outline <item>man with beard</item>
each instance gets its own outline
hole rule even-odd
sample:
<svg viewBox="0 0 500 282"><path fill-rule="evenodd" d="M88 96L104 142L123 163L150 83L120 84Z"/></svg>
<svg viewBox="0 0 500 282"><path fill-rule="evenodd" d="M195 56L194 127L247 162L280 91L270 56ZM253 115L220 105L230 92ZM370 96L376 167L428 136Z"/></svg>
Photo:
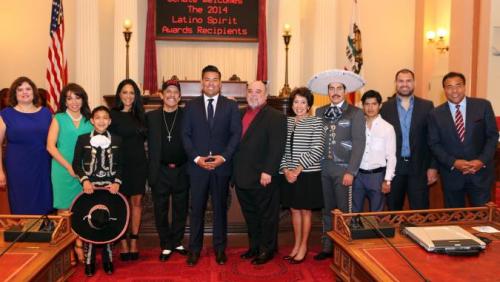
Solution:
<svg viewBox="0 0 500 282"><path fill-rule="evenodd" d="M394 97L383 103L380 113L382 117L393 126L396 133L396 150L397 161L395 175L391 184L391 191L388 195L387 201L389 210L402 210L406 194L408 194L410 209L425 209L429 208L429 195L428 186L437 180L437 173L427 141L427 121L429 113L433 108L433 102L414 96L414 87L415 81L413 71L406 69L401 69L396 73L395 80L396 89L397 93Z"/></svg>
<svg viewBox="0 0 500 282"><path fill-rule="evenodd" d="M236 191L247 226L249 239L249 249L239 257L246 259L252 259L252 264L257 265L263 264L272 259L277 248L277 236L279 221L279 190L277 178L280 164L285 147L287 129L285 116L266 104L267 96L267 90L265 84L261 81L254 81L247 88L247 98L248 108L243 115L241 142L234 158L234 167L233 178L236 185Z"/></svg>
<svg viewBox="0 0 500 282"><path fill-rule="evenodd" d="M330 97L331 104L316 109L316 116L322 119L326 129L324 154L321 163L322 172L321 177L324 203L323 216L323 228L322 251L315 256L314 260L322 260L332 257L332 242L326 233L332 230L332 220L331 211L338 208L343 212L352 212L352 191L353 179L357 174L362 159L365 146L365 118L363 112L358 108L351 105L345 100L347 93L356 91L364 85L364 81L361 77L350 71L332 70L319 74L309 81L308 86L313 92L326 94Z"/></svg>

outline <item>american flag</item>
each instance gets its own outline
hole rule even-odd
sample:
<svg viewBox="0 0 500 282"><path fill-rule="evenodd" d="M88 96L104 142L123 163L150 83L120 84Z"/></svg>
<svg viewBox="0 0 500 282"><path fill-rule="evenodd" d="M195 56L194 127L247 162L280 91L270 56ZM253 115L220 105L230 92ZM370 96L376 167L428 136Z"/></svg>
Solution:
<svg viewBox="0 0 500 282"><path fill-rule="evenodd" d="M59 106L59 100L61 91L63 87L67 82L67 62L64 53L63 43L64 39L64 22L62 0L53 0L51 13L50 36L50 42L48 50L48 58L49 62L47 67L46 76L48 92L47 103L50 110L54 113L56 112Z"/></svg>

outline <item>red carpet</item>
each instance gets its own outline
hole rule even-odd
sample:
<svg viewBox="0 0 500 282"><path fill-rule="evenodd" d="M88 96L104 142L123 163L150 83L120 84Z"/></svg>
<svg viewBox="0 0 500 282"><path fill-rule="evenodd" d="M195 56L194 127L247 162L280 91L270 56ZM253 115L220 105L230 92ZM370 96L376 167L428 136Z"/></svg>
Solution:
<svg viewBox="0 0 500 282"><path fill-rule="evenodd" d="M135 262L122 262L118 260L118 256L115 252L115 273L111 275L103 274L99 253L96 265L97 270L94 277L86 278L83 265L79 264L74 274L70 277L68 281L142 281L155 282L164 281L187 282L201 281L222 282L244 282L263 281L267 282L302 281L333 281L333 274L329 267L330 261L315 262L312 257L317 253L310 252L307 258L303 263L296 265L291 265L280 257L287 255L290 248L283 248L270 263L260 266L251 265L249 261L242 260L238 257L246 249L240 248L231 248L227 250L228 260L227 264L222 266L217 265L212 251L207 250L203 251L199 263L194 267L188 267L185 263L185 257L174 253L166 263L158 261L159 249L141 251L141 258Z"/></svg>

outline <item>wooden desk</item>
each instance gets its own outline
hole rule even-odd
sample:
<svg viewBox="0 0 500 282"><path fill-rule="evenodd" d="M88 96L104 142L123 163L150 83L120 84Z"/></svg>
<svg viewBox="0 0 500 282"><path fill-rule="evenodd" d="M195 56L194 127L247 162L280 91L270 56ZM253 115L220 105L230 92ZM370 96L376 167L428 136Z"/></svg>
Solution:
<svg viewBox="0 0 500 282"><path fill-rule="evenodd" d="M457 281L458 278L462 281L498 281L498 261L500 261L500 233L492 234L481 234L481 236L487 237L493 241L478 257L454 257L438 254L428 253L405 236L399 234L399 224L404 221L418 225L459 225L474 233L478 232L471 229L472 226L489 225L500 230L500 209L490 202L486 207L457 209L444 209L392 212L364 213L360 214L366 216L375 216L379 222L386 222L397 226L395 238L388 238L430 281ZM343 214L338 210L334 210L334 230L328 234L334 241L334 255L331 267L340 281L423 281L390 246L382 239L374 239L352 240L348 226L351 218L356 214Z"/></svg>
<svg viewBox="0 0 500 282"><path fill-rule="evenodd" d="M14 244L4 255L0 257L0 281L61 281L65 280L75 271L71 264L72 244L77 237L71 231L70 227L69 214L64 216L49 216L50 219L56 222L56 228L53 233L51 242L45 243L19 242ZM7 248L11 242L4 242L3 231L23 220L39 218L36 216L26 216L0 215L0 252Z"/></svg>

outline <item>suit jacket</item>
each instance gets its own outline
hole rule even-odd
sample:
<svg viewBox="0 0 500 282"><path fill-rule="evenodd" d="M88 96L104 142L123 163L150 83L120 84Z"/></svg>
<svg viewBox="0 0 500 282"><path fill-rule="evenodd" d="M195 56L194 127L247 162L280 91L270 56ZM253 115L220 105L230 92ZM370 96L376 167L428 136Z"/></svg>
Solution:
<svg viewBox="0 0 500 282"><path fill-rule="evenodd" d="M241 140L239 147L234 157L234 161L233 180L237 187L244 189L254 189L261 188L260 182L260 178L262 171L273 176L277 175L281 160L284 152L286 139L287 130L286 117L280 112L268 105L265 105L254 118Z"/></svg>
<svg viewBox="0 0 500 282"><path fill-rule="evenodd" d="M150 185L156 184L158 177L161 164L162 152L162 127L164 126L162 113L163 109L161 108L147 113L146 117L146 121L148 129L148 159L149 163L148 176L148 181ZM182 122L184 113L184 109L179 107L177 111L176 123L177 124L173 126L178 126L182 125ZM176 130L173 131L177 132Z"/></svg>
<svg viewBox="0 0 500 282"><path fill-rule="evenodd" d="M102 186L114 183L122 184L122 180L121 173L122 175L121 150L120 150L122 139L118 136L108 132L111 138L111 142L108 148L104 149L92 146L90 142L93 131L90 133L84 134L79 136L75 145L74 156L72 166L75 173L79 178L80 184L87 180L99 186Z"/></svg>
<svg viewBox="0 0 500 282"><path fill-rule="evenodd" d="M193 160L198 156L208 156L210 152L214 155L222 155L227 161L213 171L218 175L227 176L231 175L232 165L231 167L232 159L238 145L241 134L241 121L237 103L219 94L214 116L213 127L210 128L207 117L203 96L200 96L190 101L186 106L182 126L182 132L183 144L188 157L188 172L191 176L208 174L208 171L198 166Z"/></svg>
<svg viewBox="0 0 500 282"><path fill-rule="evenodd" d="M431 101L414 96L414 105L411 119L410 134L409 138L411 159L409 165L409 175L421 175L426 173L427 169L437 167L432 157L427 141L428 134L427 129L428 116L430 112L434 107ZM397 161L395 175L399 174L403 163L401 156L402 142L402 131L397 106L397 97L394 97L383 103L380 113L382 117L393 126L396 134L396 153Z"/></svg>
<svg viewBox="0 0 500 282"><path fill-rule="evenodd" d="M365 136L366 127L365 123L366 121L363 112L358 108L351 105L349 105L345 100L341 108L343 117L332 123L335 125L334 134L332 134L332 129L330 125L330 121L324 118L325 111L330 107L330 104L321 107L316 110L316 116L322 119L326 127L326 141L324 145L325 150L323 162L328 161L328 156L333 145L333 163L339 165L346 166L346 171L355 176L357 173L363 156L366 143L366 134ZM338 173L343 175L344 171ZM334 144L329 144L334 140Z"/></svg>
<svg viewBox="0 0 500 282"><path fill-rule="evenodd" d="M494 157L499 136L495 118L492 107L489 101L482 99L466 97L466 103L465 134L463 144L459 139L451 111L447 102L444 103L432 111L429 116L429 133L428 142L438 162L441 174L445 183L455 183L458 185L447 185L451 190L455 187L460 188L464 177L461 172L452 168L456 159L463 159L468 160L479 159L487 166L472 176L479 185L488 188L491 183L490 181L494 174Z"/></svg>

